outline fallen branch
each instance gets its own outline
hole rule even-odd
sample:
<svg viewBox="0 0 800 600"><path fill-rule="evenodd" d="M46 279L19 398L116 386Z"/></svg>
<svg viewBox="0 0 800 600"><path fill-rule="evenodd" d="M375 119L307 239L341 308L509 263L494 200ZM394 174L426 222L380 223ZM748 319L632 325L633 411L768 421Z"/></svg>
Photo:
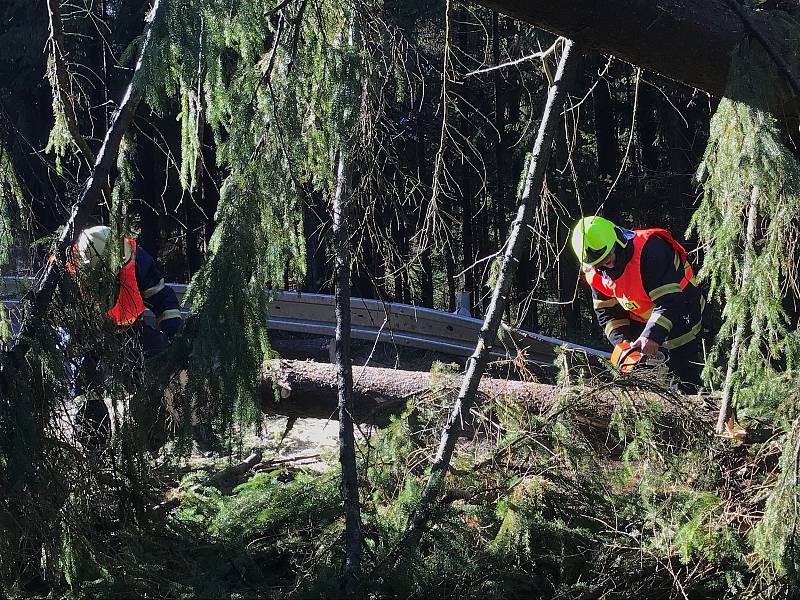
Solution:
<svg viewBox="0 0 800 600"><path fill-rule="evenodd" d="M457 440L463 427L464 414L468 414L479 390L479 385L488 362L491 350L496 340L502 317L521 256L530 236L529 229L538 206L548 162L551 153L558 115L566 98L567 90L573 85L577 75L578 54L574 49L572 41L565 39L557 71L549 91L530 160L524 188L520 197L516 218L512 225L497 279L474 352L468 361L462 384L441 434L438 451L430 467L430 473L418 506L407 528L405 550L410 553L416 548L426 527L434 500L443 484Z"/></svg>
<svg viewBox="0 0 800 600"><path fill-rule="evenodd" d="M259 472L268 471L286 465L293 466L297 465L302 466L315 463L321 460L321 453L315 453L315 454L300 456L292 456L279 459L277 458L268 460L260 463L253 468L254 471Z"/></svg>
<svg viewBox="0 0 800 600"><path fill-rule="evenodd" d="M231 482L237 479L261 463L263 457L261 450L256 449L246 458L242 462L227 467L208 477L201 485L205 487L214 487L221 490L230 486Z"/></svg>
<svg viewBox="0 0 800 600"><path fill-rule="evenodd" d="M259 470L263 456L261 450L255 448L250 455L241 462L227 467L209 476L200 484L191 487L196 490L202 487L214 487L223 492L232 488L234 483L251 470ZM180 491L175 490L175 495L154 507L154 510L158 512L168 512L177 508L181 502L181 496Z"/></svg>

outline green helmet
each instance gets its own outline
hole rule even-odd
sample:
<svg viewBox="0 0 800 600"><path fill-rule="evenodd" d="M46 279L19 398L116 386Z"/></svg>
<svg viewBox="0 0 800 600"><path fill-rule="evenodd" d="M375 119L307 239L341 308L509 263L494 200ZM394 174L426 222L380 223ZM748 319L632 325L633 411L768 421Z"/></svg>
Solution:
<svg viewBox="0 0 800 600"><path fill-rule="evenodd" d="M593 266L604 260L612 250L617 242L624 247L627 242L619 227L609 220L599 216L589 216L580 219L573 229L571 237L571 245L575 254L584 266Z"/></svg>

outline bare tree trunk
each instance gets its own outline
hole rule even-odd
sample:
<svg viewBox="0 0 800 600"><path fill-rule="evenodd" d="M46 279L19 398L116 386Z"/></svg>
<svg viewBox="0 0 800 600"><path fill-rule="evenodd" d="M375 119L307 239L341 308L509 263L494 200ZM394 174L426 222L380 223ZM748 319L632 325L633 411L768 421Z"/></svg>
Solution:
<svg viewBox="0 0 800 600"><path fill-rule="evenodd" d="M663 151L658 142L660 125L663 130L671 127L661 109L661 93L656 88L644 84L639 91L639 100L635 117L636 129L636 145L640 155L640 164L648 173L659 169L659 159ZM616 174L617 165L610 174L612 182ZM687 171L677 171L682 174ZM598 164L600 159L598 150ZM661 136L666 139L668 135ZM615 148L620 147L616 143Z"/></svg>
<svg viewBox="0 0 800 600"><path fill-rule="evenodd" d="M667 147L668 168L671 174L670 181L670 187L671 205L676 212L685 207L689 207L694 203L695 195L685 174L690 173L694 170L688 157L689 153L691 134L687 123L678 112L671 107L664 100L662 112L664 117L664 137Z"/></svg>
<svg viewBox="0 0 800 600"><path fill-rule="evenodd" d="M432 259L432 252L429 246L421 250L420 255L420 270L419 275L421 295L421 302L423 306L434 308L434 289ZM412 172L426 181L429 181L427 166L429 162L426 155L425 133L424 128L420 126L418 117L414 122L415 133L414 138L414 144L411 161L413 166Z"/></svg>
<svg viewBox="0 0 800 600"><path fill-rule="evenodd" d="M447 309L450 313L456 310L456 294L458 283L456 279L456 273L455 260L453 254L452 243L444 245L442 252L445 264L447 295Z"/></svg>
<svg viewBox="0 0 800 600"><path fill-rule="evenodd" d="M328 217L326 208L317 191L311 190L310 186L306 188L305 199L303 203L303 226L306 243L306 274L303 286L303 291L316 293L320 293L325 287L327 276L325 257L327 244L327 240L324 232L327 226Z"/></svg>
<svg viewBox="0 0 800 600"><path fill-rule="evenodd" d="M614 100L609 89L610 81L605 78L601 78L592 92L594 122L597 156L598 178L602 180L608 179L613 180L617 173L619 165L619 145L616 132L615 113L616 115ZM599 73L602 69L601 58L597 58L590 63Z"/></svg>
<svg viewBox="0 0 800 600"><path fill-rule="evenodd" d="M571 41L565 40L557 72L549 93L529 165L526 183L510 233L500 271L474 353L469 360L460 391L441 435L439 449L431 467L431 472L420 501L420 506L410 523L406 539L406 550L412 551L418 544L427 523L434 500L443 483L461 428L463 417L472 406L496 336L522 251L526 248L530 235L530 227L543 184L559 113L566 97L566 91L574 82L577 72L577 58Z"/></svg>
<svg viewBox="0 0 800 600"><path fill-rule="evenodd" d="M506 209L503 166L506 161L505 110L505 104L503 90L503 83L500 70L496 69L493 73L494 103L494 124L497 131L494 141L495 167L495 199L494 203L495 231L498 243L506 229L505 214ZM492 11L492 59L495 66L500 65L499 15L496 11Z"/></svg>
<svg viewBox="0 0 800 600"><path fill-rule="evenodd" d="M110 108L109 95L111 88L111 80L109 74L108 64L109 54L105 41L101 35L100 44L100 48L102 57L103 75L103 92L105 96L103 109L104 115L104 124L106 131L110 126ZM108 0L102 0L98 7L100 14L99 19L102 24L107 27L108 17L109 17Z"/></svg>
<svg viewBox="0 0 800 600"><path fill-rule="evenodd" d="M421 305L425 307L434 308L434 300L433 269L430 248L425 248L420 254L420 268L419 277L421 297L420 299Z"/></svg>
<svg viewBox="0 0 800 600"><path fill-rule="evenodd" d="M350 247L348 186L350 182L347 153L343 143L338 153L335 197L333 203L333 233L335 248L335 310L336 314L335 353L339 423L340 462L342 474L342 493L345 516L345 558L343 578L343 591L348 598L358 596L361 589L361 556L363 541L361 522L353 421L353 384L350 331L351 323L350 298L351 293L350 272L351 251ZM355 25L351 20L348 43L351 48L355 45L356 32Z"/></svg>
<svg viewBox="0 0 800 600"><path fill-rule="evenodd" d="M738 359L738 355L742 340L744 336L749 315L745 314L741 316L736 328L729 357L719 412L715 430L720 435L725 429L725 423L731 412L732 385ZM757 217L757 202L759 194L758 188L754 187L751 192L749 203L745 244L740 289L745 287L752 265L752 253L755 237L755 229Z"/></svg>
<svg viewBox="0 0 800 600"><path fill-rule="evenodd" d="M340 461L342 472L342 492L345 514L345 535L346 555L344 569L344 591L349 596L355 596L360 588L361 576L361 556L362 538L353 424L353 384L350 337L350 256L348 223L347 168L344 152L340 150L338 159L336 191L333 206L333 235L336 248L335 269L335 310L336 314L335 349L340 449Z"/></svg>
<svg viewBox="0 0 800 600"><path fill-rule="evenodd" d="M14 344L4 355L0 388L5 396L10 382L24 363L24 357L30 346L34 331L47 310L63 273L63 265L77 232L82 228L100 200L101 193L116 162L122 138L133 118L137 107L142 97L142 91L137 81L143 65L145 56L151 45L153 28L159 17L160 0L154 0L145 31L138 58L130 83L113 118L111 126L98 153L93 172L57 240L54 254L57 259L48 263L29 292L22 298L25 314L22 326Z"/></svg>
<svg viewBox="0 0 800 600"><path fill-rule="evenodd" d="M557 247L563 249L556 263L556 276L557 290L563 326L562 332L565 339L573 339L580 326L580 312L578 302L579 265L573 253L567 249L569 231L556 222L555 227ZM568 169L568 163L570 156L568 141L573 136L570 127L571 119L564 117L557 132L554 150L555 172L552 177L556 196L571 218L575 218L579 211L576 195L568 186L573 184ZM563 174L559 174L561 169L564 169Z"/></svg>
<svg viewBox="0 0 800 600"><path fill-rule="evenodd" d="M461 207L461 269L463 273L463 290L470 293L471 298L476 299L473 266L475 262L475 255L473 241L473 196L471 167L465 160L461 167L460 179Z"/></svg>
<svg viewBox="0 0 800 600"><path fill-rule="evenodd" d="M477 300L475 274L473 270L477 254L476 250L477 244L474 238L474 222L475 218L474 201L475 193L473 184L475 173L469 156L462 155L470 149L459 148L462 156L459 162L458 184L455 189L461 194L461 270L463 274L463 290L470 293L471 298ZM467 92L466 87L453 85L450 89L458 89L456 103L458 114L458 124L459 132L467 139L472 137L473 125L470 121L471 108L464 96ZM457 29L458 50L461 54L469 56L469 48L467 31L469 15L466 8L463 4L459 9L456 21Z"/></svg>

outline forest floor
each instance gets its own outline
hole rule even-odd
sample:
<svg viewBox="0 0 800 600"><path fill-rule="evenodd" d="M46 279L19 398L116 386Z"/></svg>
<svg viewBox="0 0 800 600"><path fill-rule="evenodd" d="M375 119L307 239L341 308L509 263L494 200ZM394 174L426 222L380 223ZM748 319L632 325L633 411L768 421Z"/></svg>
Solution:
<svg viewBox="0 0 800 600"><path fill-rule="evenodd" d="M296 420L287 432L287 417L270 416L264 418L260 433L252 430L238 432L236 446L206 450L195 447L180 472L203 471L211 475L241 461L254 452L261 452L261 459L251 470L257 471L270 467L281 467L289 469L299 469L320 473L328 472L338 462L338 421L334 420L306 418ZM173 489L166 492L168 497L178 490ZM249 474L243 473L238 479L246 479Z"/></svg>
<svg viewBox="0 0 800 600"><path fill-rule="evenodd" d="M260 440L263 445L261 447L265 455L274 454L274 460L285 460L289 465L296 464L315 471L327 471L330 467L330 459L338 460L338 447L339 425L338 421L331 419L296 419L286 437L281 439L286 429L287 417L269 417L265 419L264 430L260 437L253 435L254 440Z"/></svg>

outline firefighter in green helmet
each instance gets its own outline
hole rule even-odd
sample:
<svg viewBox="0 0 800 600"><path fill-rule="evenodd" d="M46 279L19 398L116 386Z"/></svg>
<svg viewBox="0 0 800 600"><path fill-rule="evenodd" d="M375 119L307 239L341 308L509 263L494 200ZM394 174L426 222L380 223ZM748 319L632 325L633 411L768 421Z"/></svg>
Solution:
<svg viewBox="0 0 800 600"><path fill-rule="evenodd" d="M665 347L669 352L669 368L681 382L681 390L695 393L701 384L702 359L700 336L704 300L699 290L685 250L666 229L627 230L598 215L581 218L572 230L571 247L581 263L582 274L591 289L594 309L600 324L612 346L626 341L645 355L652 356Z"/></svg>

